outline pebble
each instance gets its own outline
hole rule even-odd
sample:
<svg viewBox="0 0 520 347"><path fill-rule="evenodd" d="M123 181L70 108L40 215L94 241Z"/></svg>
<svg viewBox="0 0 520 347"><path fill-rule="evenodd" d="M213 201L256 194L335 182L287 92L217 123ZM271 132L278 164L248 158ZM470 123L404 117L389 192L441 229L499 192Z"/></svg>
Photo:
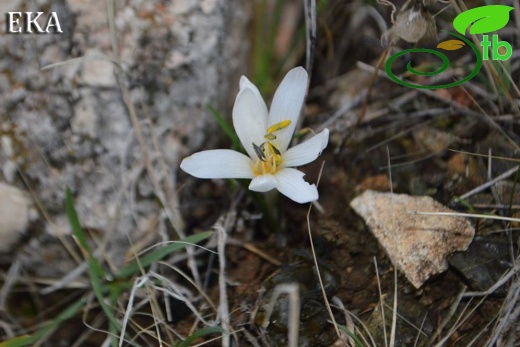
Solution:
<svg viewBox="0 0 520 347"><path fill-rule="evenodd" d="M5 253L10 251L17 243L29 224L30 218L30 210L31 202L21 190L13 186L0 182L0 253Z"/></svg>

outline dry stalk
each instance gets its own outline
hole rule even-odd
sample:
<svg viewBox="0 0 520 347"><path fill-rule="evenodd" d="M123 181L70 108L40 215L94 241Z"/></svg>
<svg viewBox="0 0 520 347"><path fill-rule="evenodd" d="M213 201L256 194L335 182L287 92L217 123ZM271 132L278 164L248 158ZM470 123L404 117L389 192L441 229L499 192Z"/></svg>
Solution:
<svg viewBox="0 0 520 347"><path fill-rule="evenodd" d="M297 347L298 345L299 328L300 306L299 287L298 283L283 283L277 285L274 289L269 301L262 326L264 329L268 327L270 318L274 309L276 301L280 295L287 294L289 297L289 319L288 324L289 328L288 335L288 347Z"/></svg>
<svg viewBox="0 0 520 347"><path fill-rule="evenodd" d="M218 236L217 245L219 264L219 275L218 279L219 287L219 300L218 313L223 326L227 331L222 334L222 347L230 347L230 337L229 332L231 331L231 327L229 319L229 304L227 295L226 272L226 264L225 249L227 234L226 230L220 223L214 226Z"/></svg>
<svg viewBox="0 0 520 347"><path fill-rule="evenodd" d="M388 347L388 343L386 339L387 334L386 331L386 322L385 317L384 302L384 298L382 292L380 278L376 257L374 256L373 261L374 259L374 264L375 268L377 281L378 285L378 290L380 301L380 306L382 321L383 333L385 337L384 341L385 345L385 347Z"/></svg>
<svg viewBox="0 0 520 347"><path fill-rule="evenodd" d="M492 332L490 340L487 342L486 346L506 346L513 345L515 332L518 328L520 316L520 277L517 277L509 289L508 293L503 305L496 325Z"/></svg>
<svg viewBox="0 0 520 347"><path fill-rule="evenodd" d="M348 329L351 323L347 323L354 320L361 326L367 335L369 340L362 334L360 329L355 325L352 326L355 329L349 330L355 333L356 331L360 333L356 335L361 339L364 346L370 346L377 347L374 340L372 335L368 328L363 321L362 321L355 315L351 312L347 310L341 301L338 297L333 297L332 300L336 307L340 309L344 312L346 319ZM354 344L353 340L352 342L353 346Z"/></svg>
<svg viewBox="0 0 520 347"><path fill-rule="evenodd" d="M328 300L323 282L319 268L317 257L315 251L314 246L310 224L310 213L312 209L313 204L310 204L306 217L309 239L311 248L311 252L313 257L314 265L316 269L316 273L319 281L322 292L323 298L328 312L338 337L341 338L341 334L337 323L332 312L330 304ZM323 170L325 162L323 160L320 170L317 181L316 186L318 186Z"/></svg>

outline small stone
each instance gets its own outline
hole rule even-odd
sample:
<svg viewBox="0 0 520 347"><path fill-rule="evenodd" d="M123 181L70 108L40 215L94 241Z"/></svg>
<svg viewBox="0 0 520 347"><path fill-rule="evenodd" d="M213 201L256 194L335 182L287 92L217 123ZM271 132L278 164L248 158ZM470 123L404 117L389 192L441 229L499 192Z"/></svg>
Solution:
<svg viewBox="0 0 520 347"><path fill-rule="evenodd" d="M4 177L5 180L9 183L13 183L16 176L17 170L16 163L9 159L8 160L7 159L2 167L2 173Z"/></svg>
<svg viewBox="0 0 520 347"><path fill-rule="evenodd" d="M0 253L9 252L14 245L18 242L21 236L26 229L30 219L30 209L31 203L30 201L21 190L13 186L0 182Z"/></svg>
<svg viewBox="0 0 520 347"><path fill-rule="evenodd" d="M410 211L431 212L454 212L427 196L415 197L404 194L381 193L369 190L351 201L350 205L365 221L371 231L386 251L393 264L404 273L407 278L417 289L431 276L444 271L449 267L446 257L456 251L465 251L471 242L475 233L474 229L467 220L461 217L411 214Z"/></svg>
<svg viewBox="0 0 520 347"><path fill-rule="evenodd" d="M465 252L456 252L448 258L450 265L456 269L460 275L462 275L474 291L485 291L489 289L498 282L505 272L509 271L512 265L509 250L510 245L507 239L498 237L488 236L476 238ZM504 295L508 292L504 285L493 291L493 295Z"/></svg>

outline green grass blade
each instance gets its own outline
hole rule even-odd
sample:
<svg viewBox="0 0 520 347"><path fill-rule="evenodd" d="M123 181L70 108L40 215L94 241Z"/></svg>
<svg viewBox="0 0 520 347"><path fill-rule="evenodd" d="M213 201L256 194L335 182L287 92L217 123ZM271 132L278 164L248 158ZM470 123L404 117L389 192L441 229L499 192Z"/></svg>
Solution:
<svg viewBox="0 0 520 347"><path fill-rule="evenodd" d="M66 212L70 222L73 234L77 239L81 248L87 253L87 261L90 269L91 266L96 275L102 278L106 278L106 275L102 267L99 263L95 258L88 242L84 231L80 224L79 219L76 212L73 201L72 194L69 188L67 186L66 193L66 198L65 202Z"/></svg>
<svg viewBox="0 0 520 347"><path fill-rule="evenodd" d="M356 346L357 347L364 347L362 343L355 335L355 334L348 330L345 326L341 325L338 324L338 327L351 338L353 339Z"/></svg>
<svg viewBox="0 0 520 347"><path fill-rule="evenodd" d="M181 249L187 247L185 246L196 244L208 238L212 235L212 232L202 232L190 236L181 241L172 241L173 243L161 248L156 249L138 259L133 261L128 265L124 267L117 273L116 278L124 278L129 276L140 272L140 267L146 267L162 259L167 256L173 252Z"/></svg>
<svg viewBox="0 0 520 347"><path fill-rule="evenodd" d="M85 296L67 308L62 312L49 324L45 326L37 331L33 335L19 336L9 340L0 343L0 347L20 347L31 346L38 342L41 339L51 333L55 330L65 321L71 318L75 315L81 311L87 301Z"/></svg>
<svg viewBox="0 0 520 347"><path fill-rule="evenodd" d="M232 142L232 148L236 150L240 149L241 145L240 141L237 135L234 130L224 118L210 105L207 106L213 116L220 127L226 134L230 139Z"/></svg>
<svg viewBox="0 0 520 347"><path fill-rule="evenodd" d="M218 327L206 327L197 331L192 335L187 338L183 341L175 346L176 347L189 347L196 340L204 336L211 334L221 334L225 332L224 328Z"/></svg>
<svg viewBox="0 0 520 347"><path fill-rule="evenodd" d="M114 314L114 310L105 301L104 293L108 290L105 284L107 277L101 265L94 256L92 251L89 245L84 231L80 224L73 202L72 194L69 188L67 188L65 205L67 214L72 228L72 233L77 239L81 248L87 253L87 260L88 270L92 288L99 304L105 313L110 323L110 331L114 333L120 330L120 325Z"/></svg>

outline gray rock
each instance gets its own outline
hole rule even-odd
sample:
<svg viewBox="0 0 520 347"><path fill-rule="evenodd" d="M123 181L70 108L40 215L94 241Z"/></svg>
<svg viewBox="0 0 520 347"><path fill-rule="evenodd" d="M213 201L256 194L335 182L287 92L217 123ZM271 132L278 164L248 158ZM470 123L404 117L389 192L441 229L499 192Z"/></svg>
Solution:
<svg viewBox="0 0 520 347"><path fill-rule="evenodd" d="M105 5L93 0L71 0L53 1L48 4L26 0L10 1L0 6L13 11L56 11L64 34L13 34L0 36L0 89L5 90L0 95L0 124L0 136L11 145L10 151L0 150L1 179L22 186L22 177L13 173L13 165L18 168L44 209L43 228L53 234L68 234L70 230L64 208L64 193L67 186L71 187L80 219L85 227L99 231L113 242L114 261L122 260L122 254L128 250L128 235L137 240L145 231L139 229L140 220L161 215L161 207L156 201L156 194L135 195L135 187L149 185L149 174L142 147L138 140L116 78L114 65L106 60L92 59L102 55L114 58ZM181 229L183 225L176 194L175 178L181 158L204 147L215 146L219 139L217 125L206 105L211 105L229 118L231 106L237 91L239 78L245 71L246 55L249 48L246 42L249 3L237 0L183 1L138 0L129 2L116 2L115 19L120 62L123 70L122 83L128 88L130 101L136 110L153 173L161 190L164 205L171 208L175 226ZM84 56L90 59L41 71L42 66ZM150 210L150 204L155 204L156 210ZM170 224L162 216L161 223Z"/></svg>

